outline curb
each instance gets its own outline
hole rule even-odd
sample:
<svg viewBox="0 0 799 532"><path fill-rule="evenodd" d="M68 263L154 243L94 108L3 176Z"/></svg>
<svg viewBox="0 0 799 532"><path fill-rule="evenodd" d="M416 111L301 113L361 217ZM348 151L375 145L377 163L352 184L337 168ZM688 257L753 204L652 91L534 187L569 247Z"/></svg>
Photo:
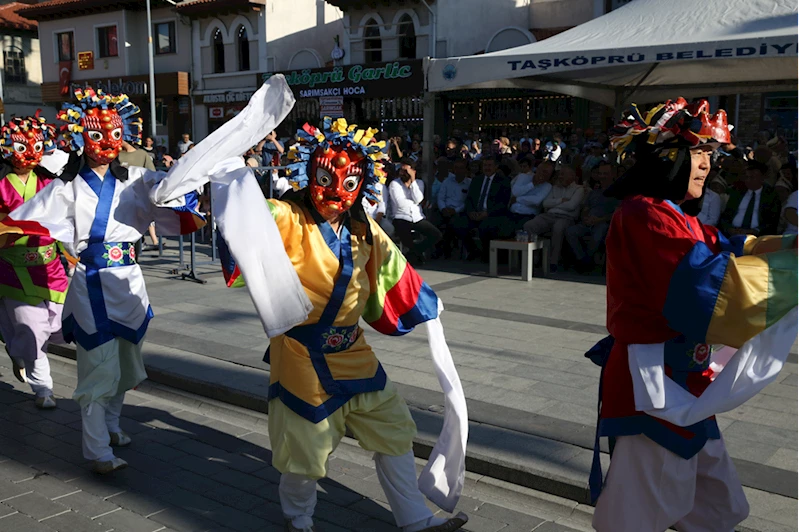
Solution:
<svg viewBox="0 0 799 532"><path fill-rule="evenodd" d="M580 483L547 472L529 468L467 449L466 468L468 472L571 500L581 504L590 505L590 493L586 482ZM189 377L173 372L153 367L145 363L149 381L220 402L264 414L268 414L268 402L264 396L249 393L216 383ZM414 455L421 459L428 459L436 441L417 434L413 444ZM76 352L73 346L51 344L48 351L52 354L75 360ZM424 414L442 419L444 415L424 409ZM411 412L423 410L409 405Z"/></svg>

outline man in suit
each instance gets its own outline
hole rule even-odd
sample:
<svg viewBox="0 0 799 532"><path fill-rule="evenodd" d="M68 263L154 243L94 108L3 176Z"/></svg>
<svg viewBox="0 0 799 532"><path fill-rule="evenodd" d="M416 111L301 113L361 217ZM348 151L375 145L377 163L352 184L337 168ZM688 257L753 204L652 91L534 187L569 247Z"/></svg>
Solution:
<svg viewBox="0 0 799 532"><path fill-rule="evenodd" d="M765 164L753 160L748 163L744 182L746 189L742 191L732 189L728 203L719 223L719 227L726 235L752 234L757 236L777 234L777 227L779 222L781 203L773 187L765 184L768 169Z"/></svg>
<svg viewBox="0 0 799 532"><path fill-rule="evenodd" d="M500 236L507 236L508 230L512 228L508 215L508 207L511 195L510 181L498 168L498 158L487 156L482 159L483 175L472 180L467 194L465 207L466 217L460 217L453 222L453 229L460 240L464 242L468 252L470 261L480 256L484 262L488 262L490 241ZM482 253L479 252L469 234L473 229L477 228L482 246Z"/></svg>

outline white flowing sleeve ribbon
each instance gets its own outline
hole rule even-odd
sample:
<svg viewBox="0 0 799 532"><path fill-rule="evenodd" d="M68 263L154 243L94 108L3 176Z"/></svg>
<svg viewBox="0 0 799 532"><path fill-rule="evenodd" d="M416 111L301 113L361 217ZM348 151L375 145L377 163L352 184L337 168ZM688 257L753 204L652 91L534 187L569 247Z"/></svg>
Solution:
<svg viewBox="0 0 799 532"><path fill-rule="evenodd" d="M797 308L795 307L776 323L748 341L736 351L726 347L711 356L711 368L720 371L702 394L697 398L664 374L664 344L633 344L628 347L628 360L633 382L634 396L636 409L681 427L693 425L711 416L732 410L746 402L775 380L782 368L797 337Z"/></svg>
<svg viewBox="0 0 799 532"><path fill-rule="evenodd" d="M212 193L216 210L216 221L232 255L243 276L248 290L265 331L270 338L281 334L306 320L312 309L312 305L287 254L279 231L251 169L246 168L241 158L232 158L218 164L214 169L211 179Z"/></svg>
<svg viewBox="0 0 799 532"><path fill-rule="evenodd" d="M254 146L279 125L290 112L295 102L294 96L283 75L275 74L252 96L248 104L240 113L213 132L187 152L175 163L166 176L150 193L151 201L158 206L198 189L208 182L210 175L217 163L232 157L241 156L250 148Z"/></svg>
<svg viewBox="0 0 799 532"><path fill-rule="evenodd" d="M447 344L440 318L443 305L439 299L439 317L426 323L430 348L435 371L445 397L445 406L444 421L441 433L418 480L419 489L427 498L445 511L451 512L455 509L464 485L466 448L468 436L468 415L464 392L450 351Z"/></svg>

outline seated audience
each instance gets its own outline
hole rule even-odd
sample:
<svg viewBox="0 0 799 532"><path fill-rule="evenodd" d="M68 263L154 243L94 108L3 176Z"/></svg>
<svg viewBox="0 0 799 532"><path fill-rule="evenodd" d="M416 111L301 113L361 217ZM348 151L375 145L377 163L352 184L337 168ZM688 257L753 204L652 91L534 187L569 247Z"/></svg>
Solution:
<svg viewBox="0 0 799 532"><path fill-rule="evenodd" d="M521 172L512 183L512 193L509 218L514 226L514 230L522 228L524 224L536 215L540 214L543 202L548 196L552 187L550 182L554 169L554 164L548 161L541 163L533 174L531 156L519 162Z"/></svg>
<svg viewBox="0 0 799 532"><path fill-rule="evenodd" d="M412 264L423 264L425 260L425 253L433 247L442 237L441 231L433 224L425 218L422 208L424 200L424 184L423 180L417 180L416 161L408 157L402 159L398 178L393 180L389 186L389 194L392 207L394 229L402 244L409 250L408 257ZM414 238L414 233L421 238L417 243Z"/></svg>
<svg viewBox="0 0 799 532"><path fill-rule="evenodd" d="M394 235L394 229L393 225L386 216L387 208L387 200L386 195L388 191L385 186L379 183L376 183L375 187L379 195L380 201L373 204L364 197L362 201L363 203L364 211L377 222L386 234L390 237Z"/></svg>
<svg viewBox="0 0 799 532"><path fill-rule="evenodd" d="M498 169L498 158L485 156L481 159L483 175L472 180L466 199L466 217L459 217L453 225L456 233L469 252L469 259L481 258L484 262L488 262L490 247L490 240L495 239L501 234L505 234L509 231L508 206L511 194L510 182ZM482 248L479 252L469 234L474 229L478 230Z"/></svg>
<svg viewBox="0 0 799 532"><path fill-rule="evenodd" d="M454 228L459 217L465 216L466 199L472 179L468 177L467 162L461 159L455 161L452 167L452 173L442 184L439 191L437 201L438 212L441 218L440 226L444 234L442 254L447 258L451 257L452 250L455 245L456 234Z"/></svg>
<svg viewBox="0 0 799 532"><path fill-rule="evenodd" d="M744 192L733 188L728 203L719 223L719 228L728 235L751 234L758 235L772 235L777 233L781 209L779 198L773 188L765 184L768 167L763 163L753 160L748 163L744 182L745 188Z"/></svg>
<svg viewBox="0 0 799 532"><path fill-rule="evenodd" d="M611 218L620 201L604 195L605 190L613 183L615 170L612 164L606 161L601 161L592 172L592 181L598 185L590 191L583 207L580 222L566 229L565 237L578 261L577 266L578 271L586 272L592 270L595 264L594 257L603 244L608 231ZM587 246L584 246L583 237L589 237Z"/></svg>
<svg viewBox="0 0 799 532"><path fill-rule="evenodd" d="M786 228L783 234L797 234L797 211L799 208L799 198L795 189L789 197L782 211L782 214L786 221Z"/></svg>
<svg viewBox="0 0 799 532"><path fill-rule="evenodd" d="M524 224L524 229L530 235L537 236L552 231L550 263L550 270L555 272L559 262L565 231L578 218L585 191L584 187L576 183L576 174L573 168L565 166L558 171L555 184L543 205L545 212L541 214Z"/></svg>

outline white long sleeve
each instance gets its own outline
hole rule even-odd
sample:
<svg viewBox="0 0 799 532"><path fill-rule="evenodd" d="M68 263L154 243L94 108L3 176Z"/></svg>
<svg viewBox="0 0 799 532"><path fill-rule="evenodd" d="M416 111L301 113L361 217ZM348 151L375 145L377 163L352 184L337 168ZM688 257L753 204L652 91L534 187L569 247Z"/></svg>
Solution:
<svg viewBox="0 0 799 532"><path fill-rule="evenodd" d="M424 218L417 206L424 200L424 194L417 180L408 187L403 184L401 180L395 179L389 186L389 194L393 207L393 215L394 219L406 220L415 223L422 220Z"/></svg>

